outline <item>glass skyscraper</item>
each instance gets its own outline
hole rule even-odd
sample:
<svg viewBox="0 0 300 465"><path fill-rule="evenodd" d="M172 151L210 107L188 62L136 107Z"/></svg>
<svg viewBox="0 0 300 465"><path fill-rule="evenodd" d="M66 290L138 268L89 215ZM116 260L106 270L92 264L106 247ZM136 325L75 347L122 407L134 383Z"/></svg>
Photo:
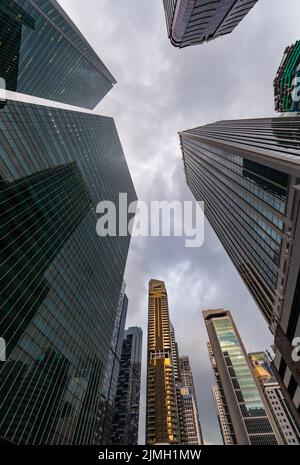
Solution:
<svg viewBox="0 0 300 465"><path fill-rule="evenodd" d="M100 407L98 413L99 418L95 431L95 438L93 442L96 444L110 444L111 440L114 409L121 358L123 341L128 305L128 299L125 293L126 284L123 282L120 296L118 304L108 358L105 370L104 380L101 395Z"/></svg>
<svg viewBox="0 0 300 465"><path fill-rule="evenodd" d="M1 203L0 334L6 341L7 362L1 364L0 379L0 437L18 444L89 444L93 442L104 376L115 320L129 244L130 237L99 237L96 232L96 204L102 200L109 200L118 205L119 192L127 193L129 202L137 199L114 123L112 118L12 101L8 101L0 112L0 199Z"/></svg>
<svg viewBox="0 0 300 465"><path fill-rule="evenodd" d="M123 340L119 373L115 401L111 439L111 444L128 445L137 445L138 441L140 402L141 376L142 348L142 343L143 333L141 328L137 327L130 327L125 331Z"/></svg>
<svg viewBox="0 0 300 465"><path fill-rule="evenodd" d="M300 264L300 217L299 213L300 199L299 183L300 175L300 118L294 117L229 121L223 121L181 132L180 139L184 162L184 168L187 182L196 199L204 201L205 214L257 304L275 336L276 353L273 370L285 395L289 400L294 415L300 426L300 362L292 359L293 339L300 335L300 280L299 276Z"/></svg>
<svg viewBox="0 0 300 465"><path fill-rule="evenodd" d="M5 78L7 90L14 91L85 108L93 109L112 87L116 81L75 25L55 0L1 0L0 5L0 78Z"/></svg>
<svg viewBox="0 0 300 465"><path fill-rule="evenodd" d="M168 36L173 45L180 48L192 45L201 44L205 42L227 34L231 33L257 2L257 0L224 0L220 1L208 0L163 0L166 19Z"/></svg>
<svg viewBox="0 0 300 465"><path fill-rule="evenodd" d="M266 403L261 394L240 336L229 311L219 309L203 311L203 314L210 342L209 348L211 361L215 373L218 391L222 404L222 409L226 416L222 421L227 423L227 430L230 436L230 442L226 436L224 441L228 444L251 445L275 445L281 442L281 437Z"/></svg>

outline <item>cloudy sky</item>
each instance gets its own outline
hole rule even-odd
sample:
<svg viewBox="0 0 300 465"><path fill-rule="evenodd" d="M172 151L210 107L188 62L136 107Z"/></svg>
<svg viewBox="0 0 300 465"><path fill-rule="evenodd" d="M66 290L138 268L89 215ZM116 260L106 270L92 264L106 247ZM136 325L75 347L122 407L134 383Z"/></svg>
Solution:
<svg viewBox="0 0 300 465"><path fill-rule="evenodd" d="M162 0L58 0L119 82L96 109L99 114L114 116L139 200L191 200L192 196L185 182L177 132L186 129L223 119L274 116L272 82L285 47L298 39L300 8L300 0L259 0L257 4L232 34L209 43L180 50L172 47L167 38ZM142 393L140 443L144 442L144 416L146 357L147 301L148 281L152 278L164 280L168 291L170 314L174 324L181 354L189 354L195 379L201 423L206 443L222 443L210 389L214 382L206 348L207 337L201 314L202 309L224 307L232 311L247 349L253 351L267 348L272 341L268 328L257 308L211 228L206 223L204 245L198 249L186 248L181 238L136 238L132 240L126 271L127 291L129 303L128 325L140 325L144 332L143 388Z"/></svg>

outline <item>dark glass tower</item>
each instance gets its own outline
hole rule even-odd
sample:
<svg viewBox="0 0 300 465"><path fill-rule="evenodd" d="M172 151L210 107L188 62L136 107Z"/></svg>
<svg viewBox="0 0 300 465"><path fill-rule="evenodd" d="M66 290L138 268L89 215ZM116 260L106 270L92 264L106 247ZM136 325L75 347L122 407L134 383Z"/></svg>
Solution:
<svg viewBox="0 0 300 465"><path fill-rule="evenodd" d="M300 177L300 120L296 117L283 118L223 121L179 133L187 182L192 192L197 200L204 200L206 216L248 288L275 336L276 354L274 362L274 371L284 393L289 400L294 415L300 425L300 362L292 359L293 339L300 335L300 242L300 217L299 213L300 199L299 181Z"/></svg>
<svg viewBox="0 0 300 465"><path fill-rule="evenodd" d="M115 320L108 358L105 370L104 380L101 395L100 408L98 413L99 419L99 427L97 423L96 429L94 443L106 445L111 443L112 427L115 401L121 358L123 341L128 305L128 299L125 290L126 287L125 282L123 282Z"/></svg>
<svg viewBox="0 0 300 465"><path fill-rule="evenodd" d="M122 348L120 368L119 373L117 387L113 420L112 435L111 441L113 444L126 445L136 445L138 441L139 418L140 404L141 365L142 353L142 338L143 336L142 329L138 327L130 327L125 332Z"/></svg>
<svg viewBox="0 0 300 465"><path fill-rule="evenodd" d="M281 442L281 437L266 402L261 394L240 336L229 311L219 309L203 311L203 314L210 342L210 356L215 374L218 388L222 402L223 410L226 414L227 427L230 433L231 444L248 445L275 445Z"/></svg>
<svg viewBox="0 0 300 465"><path fill-rule="evenodd" d="M5 78L7 90L14 91L85 108L94 108L112 87L116 81L100 59L74 24L55 0L1 0L0 5L0 78Z"/></svg>
<svg viewBox="0 0 300 465"><path fill-rule="evenodd" d="M220 1L210 0L163 0L166 19L168 36L173 45L180 48L192 45L201 44L205 42L227 34L231 33L234 29L242 20L256 3L258 0L224 0Z"/></svg>
<svg viewBox="0 0 300 465"><path fill-rule="evenodd" d="M106 117L9 101L0 112L0 199L1 203L0 334L7 342L7 362L1 364L0 379L0 437L16 443L33 444L91 444L93 440L100 397L123 277L130 237L99 237L96 232L97 216L94 209L100 200L112 200L117 206L119 193L127 193L129 202L137 199L113 120Z"/></svg>

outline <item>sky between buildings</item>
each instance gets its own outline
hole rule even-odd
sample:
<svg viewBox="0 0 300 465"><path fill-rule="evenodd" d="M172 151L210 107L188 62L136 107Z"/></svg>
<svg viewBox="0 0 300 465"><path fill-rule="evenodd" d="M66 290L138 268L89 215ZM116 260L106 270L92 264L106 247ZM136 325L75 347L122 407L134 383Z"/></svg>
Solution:
<svg viewBox="0 0 300 465"><path fill-rule="evenodd" d="M224 119L230 119L274 116L273 80L285 47L299 39L300 0L260 0L232 34L208 43L179 50L171 45L167 37L162 0L58 0L118 81L118 82L97 108L98 113L114 117L139 200L191 200L192 196L185 182L177 132L186 129ZM247 349L251 351L265 350L272 342L272 337L260 313L223 248L208 223L205 226L205 244L197 249L186 247L182 238L132 238L126 271L127 293L129 300L127 325L140 325L144 333L144 349L139 443L144 443L148 281L152 278L165 280L168 292L170 315L175 327L180 353L189 355L195 380L200 416L205 442L217 444L222 443L211 394L211 386L214 381L206 347L207 337L201 313L202 309L223 307L231 310Z"/></svg>

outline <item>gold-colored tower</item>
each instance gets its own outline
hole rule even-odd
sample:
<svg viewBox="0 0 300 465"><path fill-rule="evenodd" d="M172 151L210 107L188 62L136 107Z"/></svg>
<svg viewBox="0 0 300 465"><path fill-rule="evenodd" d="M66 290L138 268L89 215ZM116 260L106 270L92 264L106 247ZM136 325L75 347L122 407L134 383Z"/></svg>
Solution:
<svg viewBox="0 0 300 465"><path fill-rule="evenodd" d="M168 301L165 283L162 281L152 279L149 283L149 304L148 327L148 350L147 373L147 398L146 421L146 444L154 444L163 443L176 444L180 443L180 438L178 414L177 409L176 392L172 354L171 327L169 318Z"/></svg>

